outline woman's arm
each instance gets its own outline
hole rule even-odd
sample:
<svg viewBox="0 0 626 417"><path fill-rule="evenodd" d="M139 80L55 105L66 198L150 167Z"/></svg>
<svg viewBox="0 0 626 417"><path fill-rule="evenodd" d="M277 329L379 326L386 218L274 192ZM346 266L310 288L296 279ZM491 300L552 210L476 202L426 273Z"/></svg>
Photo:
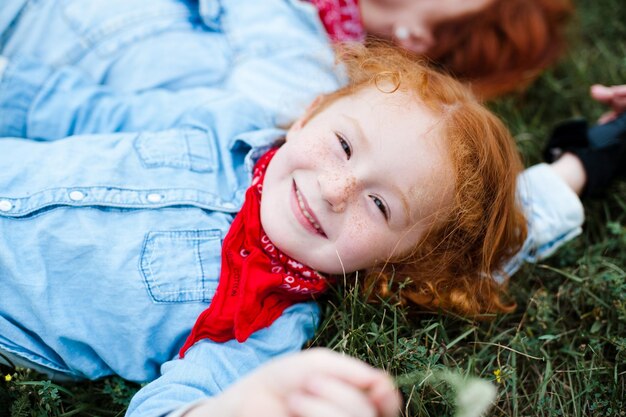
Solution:
<svg viewBox="0 0 626 417"><path fill-rule="evenodd" d="M204 5L203 21L209 26L216 25L225 34L234 53L234 64L223 83L223 87L239 92L270 111L280 125L287 125L297 119L318 95L336 90L345 81L336 67L334 52L325 30L319 21L316 8L307 2L284 0L266 0L262 2L255 0L211 0L201 2L201 11Z"/></svg>
<svg viewBox="0 0 626 417"><path fill-rule="evenodd" d="M584 217L583 209L579 195L583 198L603 196L609 186L619 173L624 171L626 160L626 120L624 115L619 115L608 122L590 127L583 121L570 121L557 126L550 139L545 154L546 159L554 161L550 164L541 164L527 169L520 177L518 184L518 195L528 221L528 236L522 249L507 265L505 271L509 276L519 267L522 261L535 262L548 256L564 243L580 233Z"/></svg>
<svg viewBox="0 0 626 417"><path fill-rule="evenodd" d="M26 57L16 57L5 61L5 68L0 77L0 137L19 137L40 140L55 140L75 135L143 131L157 131L175 127L185 115L206 103L229 98L235 94L219 89L202 88L174 91L156 89L134 93L119 93L107 87L96 84L81 71L72 67L53 68Z"/></svg>

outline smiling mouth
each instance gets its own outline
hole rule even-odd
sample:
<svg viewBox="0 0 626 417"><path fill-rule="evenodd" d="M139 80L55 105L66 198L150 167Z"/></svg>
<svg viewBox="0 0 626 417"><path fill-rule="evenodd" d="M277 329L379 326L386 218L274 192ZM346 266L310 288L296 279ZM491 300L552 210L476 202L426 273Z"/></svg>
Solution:
<svg viewBox="0 0 626 417"><path fill-rule="evenodd" d="M318 221L314 215L311 211L305 199L297 187L295 181L293 181L293 189L295 193L297 204L300 210L300 212L309 225L316 231L316 233L326 238L327 237L321 226Z"/></svg>

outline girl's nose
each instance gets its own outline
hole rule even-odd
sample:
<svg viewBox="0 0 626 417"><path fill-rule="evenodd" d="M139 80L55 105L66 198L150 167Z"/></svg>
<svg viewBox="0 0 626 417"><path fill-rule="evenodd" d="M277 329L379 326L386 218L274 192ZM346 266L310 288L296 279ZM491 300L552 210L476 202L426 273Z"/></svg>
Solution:
<svg viewBox="0 0 626 417"><path fill-rule="evenodd" d="M319 180L322 198L331 206L331 210L336 213L343 212L346 208L348 203L354 198L358 191L358 184L356 178L351 175L336 176L330 175L322 175Z"/></svg>

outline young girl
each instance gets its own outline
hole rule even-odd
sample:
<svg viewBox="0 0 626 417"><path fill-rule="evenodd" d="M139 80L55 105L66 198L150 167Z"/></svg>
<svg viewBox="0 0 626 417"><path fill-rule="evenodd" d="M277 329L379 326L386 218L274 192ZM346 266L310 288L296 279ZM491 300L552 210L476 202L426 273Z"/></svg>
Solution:
<svg viewBox="0 0 626 417"><path fill-rule="evenodd" d="M333 284L333 277L359 270L369 271L369 282L429 308L445 308L469 314L507 309L493 275L505 276L517 261L504 265L521 248L526 236L526 222L516 201L516 180L522 166L510 136L500 122L454 80L424 68L390 49L350 50L344 57L351 82L338 92L320 97L284 136L255 104L230 92L212 92L191 111L162 115L163 130L80 136L51 141L68 119L75 129L100 127L112 131L124 123L135 102L105 114L102 109L78 112L70 118L58 106L55 119L43 120L28 112L57 95L71 103L74 98L48 87L70 85L79 97L87 91L109 105L116 97L101 87L92 88L73 71L48 72L25 61L9 61L0 85L0 100L7 116L1 128L21 132L51 127L52 135L38 139L6 138L0 141L1 190L0 292L11 301L0 308L0 351L26 365L74 378L96 378L116 373L127 379L141 381L159 378L142 389L130 405L129 416L163 415L217 393L271 357L299 349L313 334L319 311L309 300ZM519 260L533 250L544 250L542 240L527 239ZM532 226L544 216L540 206L530 213ZM158 102L160 95L146 97Z"/></svg>

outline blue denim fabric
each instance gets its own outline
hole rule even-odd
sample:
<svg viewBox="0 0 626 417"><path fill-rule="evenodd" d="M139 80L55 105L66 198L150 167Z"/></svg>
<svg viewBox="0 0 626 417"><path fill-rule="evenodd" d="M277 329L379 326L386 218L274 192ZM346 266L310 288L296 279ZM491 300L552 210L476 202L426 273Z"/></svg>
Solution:
<svg viewBox="0 0 626 417"><path fill-rule="evenodd" d="M0 12L0 35L5 37L0 54L10 57L25 55L55 67L74 66L85 72L94 82L109 86L118 91L135 92L158 88L177 90L198 87L217 87L235 90L271 110L282 125L292 121L320 93L335 90L340 83L334 71L334 56L325 31L312 5L298 0L92 0L4 0Z"/></svg>
<svg viewBox="0 0 626 417"><path fill-rule="evenodd" d="M0 147L9 149L0 165L13 167L12 159L21 161L19 169L0 177L2 184L13 183L15 188L2 193L0 207L12 206L0 222L7 261L0 261L0 294L10 294L15 302L0 309L0 350L11 352L52 375L93 378L115 373L133 381L157 380L143 389L130 406L129 416L162 415L202 396L215 394L270 357L298 349L312 336L319 313L316 304L299 304L286 311L270 328L257 332L243 344L200 342L190 349L185 359L172 361L199 313L207 307L215 290L221 243L248 183L252 160L283 133L260 129L292 121L318 93L334 90L340 84L334 70L334 57L313 8L297 1L270 0L178 1L121 1L7 0L0 9L1 48L11 62L0 84L0 130L3 135L47 141L96 132L99 136L74 137L50 144L2 139ZM142 134L103 135L122 131ZM248 101L261 105L267 112L255 108ZM231 95L246 98L228 101Z"/></svg>
<svg viewBox="0 0 626 417"><path fill-rule="evenodd" d="M547 164L543 163L526 169L519 178L517 184L518 198L527 219L528 235L521 250L505 265L504 272L509 276L513 275L524 262L535 263L550 256L560 247L580 234L584 220L584 211L581 201L571 188L564 183ZM495 279L502 280L501 276Z"/></svg>
<svg viewBox="0 0 626 417"><path fill-rule="evenodd" d="M134 381L149 381L163 375L134 400L131 415L161 415L203 395L213 395L270 357L296 350L312 337L319 314L315 303L301 303L289 309L270 327L256 333L244 343L216 344L206 340L191 348L186 358L167 363L178 351L200 312L207 308L217 287L222 241L249 185L252 167L256 158L283 137L284 131L272 128L272 121L259 106L232 92L198 90L196 106L159 121L164 130L31 139L7 137L0 139L0 289L4 301L0 306L0 351L8 352L56 375L92 379L115 373ZM48 109L54 133L61 136L64 126L75 133L82 130L115 130L128 119L155 112L163 105L150 96L124 108L125 98L108 93L100 86L91 86L80 72L52 69L19 58L10 62L0 84L0 114L10 113L12 117L0 119L0 131L21 132L31 119L29 111ZM93 112L76 111L78 115L54 118L55 107L44 103L70 104L84 99ZM103 99L113 114L96 110ZM74 94L50 85L72 85ZM93 88L98 94L85 93Z"/></svg>

